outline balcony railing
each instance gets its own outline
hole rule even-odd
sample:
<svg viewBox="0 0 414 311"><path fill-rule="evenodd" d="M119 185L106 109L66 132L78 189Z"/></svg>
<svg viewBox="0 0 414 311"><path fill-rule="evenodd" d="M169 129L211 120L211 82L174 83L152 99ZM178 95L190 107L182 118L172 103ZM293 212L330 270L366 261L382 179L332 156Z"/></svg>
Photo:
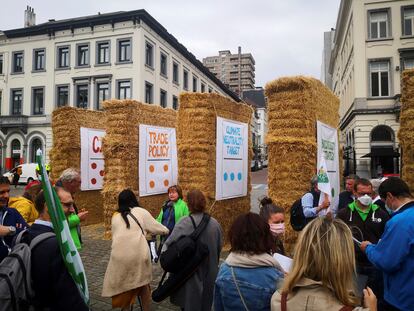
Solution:
<svg viewBox="0 0 414 311"><path fill-rule="evenodd" d="M24 115L9 115L5 116L0 116L0 128L2 132L6 135L9 129L20 129L25 134L27 134L28 120L28 116Z"/></svg>

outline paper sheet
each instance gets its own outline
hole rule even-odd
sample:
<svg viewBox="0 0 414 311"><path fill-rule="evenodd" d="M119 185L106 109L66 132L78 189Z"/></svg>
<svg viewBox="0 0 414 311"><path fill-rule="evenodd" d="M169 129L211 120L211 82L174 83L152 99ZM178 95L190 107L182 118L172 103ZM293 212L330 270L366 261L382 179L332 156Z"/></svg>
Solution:
<svg viewBox="0 0 414 311"><path fill-rule="evenodd" d="M292 259L286 256L281 255L281 254L276 253L272 255L279 263L285 272L289 272L292 264Z"/></svg>

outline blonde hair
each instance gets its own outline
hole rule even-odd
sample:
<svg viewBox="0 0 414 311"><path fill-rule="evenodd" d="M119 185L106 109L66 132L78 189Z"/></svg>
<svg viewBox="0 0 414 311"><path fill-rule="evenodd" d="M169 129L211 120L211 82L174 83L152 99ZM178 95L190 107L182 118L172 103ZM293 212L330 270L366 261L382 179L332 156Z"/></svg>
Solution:
<svg viewBox="0 0 414 311"><path fill-rule="evenodd" d="M356 274L354 249L351 231L345 223L338 219L332 219L325 217L319 217L307 225L301 233L297 243L291 271L287 276L283 285L282 291L287 293L292 292L293 288L301 278L307 278L312 280L321 282L323 286L329 289L342 304L350 306L354 306L358 305L358 298L354 295L355 291L354 279Z"/></svg>

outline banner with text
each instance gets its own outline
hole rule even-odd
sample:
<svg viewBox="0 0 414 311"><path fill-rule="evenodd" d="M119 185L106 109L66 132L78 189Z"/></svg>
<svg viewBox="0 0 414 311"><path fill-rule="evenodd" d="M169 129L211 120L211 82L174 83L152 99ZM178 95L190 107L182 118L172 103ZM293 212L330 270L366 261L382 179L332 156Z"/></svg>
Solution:
<svg viewBox="0 0 414 311"><path fill-rule="evenodd" d="M139 196L145 196L166 193L169 187L177 184L178 176L176 137L176 132L175 128L167 128L140 124L139 129Z"/></svg>
<svg viewBox="0 0 414 311"><path fill-rule="evenodd" d="M326 186L330 187L329 195L329 199L332 205L339 197L340 186L339 155L337 130L317 120L317 164L318 184L321 189L320 190L325 192L327 191Z"/></svg>
<svg viewBox="0 0 414 311"><path fill-rule="evenodd" d="M221 200L245 196L247 195L248 166L248 143L249 131L248 124L225 119L217 116L216 145L216 200Z"/></svg>
<svg viewBox="0 0 414 311"><path fill-rule="evenodd" d="M97 190L102 189L103 184L104 168L104 158L102 150L102 140L105 135L105 130L86 128L80 127L81 145L81 191L93 190Z"/></svg>

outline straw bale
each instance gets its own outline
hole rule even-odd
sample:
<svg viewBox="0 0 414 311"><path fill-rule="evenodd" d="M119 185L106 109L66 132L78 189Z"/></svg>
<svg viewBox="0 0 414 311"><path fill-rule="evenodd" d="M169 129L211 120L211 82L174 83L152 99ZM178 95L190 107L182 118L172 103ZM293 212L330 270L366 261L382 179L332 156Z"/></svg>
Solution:
<svg viewBox="0 0 414 311"><path fill-rule="evenodd" d="M144 124L156 126L171 127L175 127L176 123L177 114L175 110L162 108L158 106L145 104L132 100L111 100L103 103L104 110L107 115L106 130L106 135L104 139L105 172L104 185L102 193L104 200L104 214L105 236L110 237L111 217L118 206L117 202L118 194L123 190L128 188L134 191L138 197L139 191L138 171L139 149L139 125ZM161 208L162 204L167 198L166 194L151 196L139 197L140 206L146 208L156 218Z"/></svg>
<svg viewBox="0 0 414 311"><path fill-rule="evenodd" d="M99 111L94 111L70 107L64 107L54 110L52 116L52 123L53 145L49 154L52 172L51 173L51 178L56 181L64 169L74 167L80 169L80 155L81 151L80 138L80 127L104 129L106 118L104 113ZM79 209L84 208L89 211L88 218L86 223L91 224L98 223L103 221L102 206L102 196L99 191L83 191L75 195L76 203Z"/></svg>
<svg viewBox="0 0 414 311"><path fill-rule="evenodd" d="M402 177L407 183L411 191L414 191L414 119L414 69L409 70L405 70L402 75L401 100L400 128L398 134L398 136L402 150Z"/></svg>
<svg viewBox="0 0 414 311"><path fill-rule="evenodd" d="M250 122L253 110L247 104L240 104L218 94L182 93L180 96L180 108L178 113L177 126L177 135L179 170L179 182L185 193L192 189L200 189L205 195L207 199L207 206L210 213L220 222L226 237L230 226L237 215L250 211L250 171L248 177L248 193L246 197L232 199L219 201L215 201L216 168L216 116L236 121L246 123L250 126ZM249 148L249 159L251 159L251 148ZM249 134L249 146L251 146L251 138Z"/></svg>
<svg viewBox="0 0 414 311"><path fill-rule="evenodd" d="M282 78L269 82L265 88L265 93L268 99L268 114L269 118L267 138L269 159L268 168L269 195L275 203L286 210L286 223L290 221L290 208L294 201L301 197L309 188L310 179L316 172L317 151L316 130L316 121L318 120L332 127L337 128L339 121L339 99L317 79L300 76ZM298 234L288 225L285 240L288 250L292 249Z"/></svg>

